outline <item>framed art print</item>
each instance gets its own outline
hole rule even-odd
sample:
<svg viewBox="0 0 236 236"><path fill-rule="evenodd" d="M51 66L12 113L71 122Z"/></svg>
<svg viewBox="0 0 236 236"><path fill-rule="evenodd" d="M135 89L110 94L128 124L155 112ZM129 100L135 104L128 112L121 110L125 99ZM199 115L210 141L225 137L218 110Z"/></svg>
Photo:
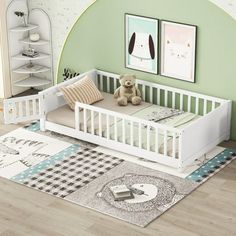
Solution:
<svg viewBox="0 0 236 236"><path fill-rule="evenodd" d="M196 50L196 38L197 28L196 26L183 24L172 22L165 21L161 21L161 75L178 79L194 83L195 81L195 72Z"/></svg>
<svg viewBox="0 0 236 236"><path fill-rule="evenodd" d="M132 69L139 70L145 72L156 74L158 73L158 55L158 20L153 18L144 17L127 14L125 16L125 28L126 33L125 40L125 47L126 67Z"/></svg>

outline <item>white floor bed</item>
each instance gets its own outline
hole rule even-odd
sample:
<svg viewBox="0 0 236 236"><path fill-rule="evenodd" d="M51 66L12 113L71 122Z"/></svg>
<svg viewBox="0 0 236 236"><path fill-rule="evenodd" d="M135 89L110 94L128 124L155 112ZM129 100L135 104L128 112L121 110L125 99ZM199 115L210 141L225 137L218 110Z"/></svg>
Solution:
<svg viewBox="0 0 236 236"><path fill-rule="evenodd" d="M105 99L92 105L99 108L105 108L111 111L117 112L135 117L142 119L149 120L153 118L152 114L155 113L162 114L163 112L162 118L158 123L167 125L171 127L179 127L183 128L190 124L194 121L200 117L193 113L185 112L181 114L178 110L174 110L174 109L151 104L151 103L144 102L139 106L134 106L130 104L126 107L121 107L117 105L116 99L114 99L112 94L102 92L103 98ZM46 115L46 120L52 123L68 127L75 129L75 112L70 109L68 105L65 105L50 112ZM110 133L110 138L114 140L115 138L115 128L114 119L110 119L109 123ZM117 137L118 141L122 142L122 122L121 120L117 122ZM150 150L155 151L155 133L150 129ZM131 128L130 123L126 123L125 129L127 133L125 144L130 144L130 140ZM94 133L99 136L99 118L97 113L94 118ZM163 145L164 139L164 135L160 133L159 136L159 150L163 155L164 149ZM134 146L138 146L138 127L134 125L133 129L134 137ZM83 109L80 113L80 130L84 131L84 114ZM87 116L87 132L91 134L91 112ZM102 137L107 138L107 126L106 122L102 122ZM172 144L172 140L170 136L168 139L168 151L169 155L171 154L173 145ZM147 148L147 139L142 139L142 148ZM145 125L142 129L142 136L146 135ZM106 119L106 115L102 113L102 120L105 121ZM178 157L178 148L175 153ZM173 114L172 118L169 114Z"/></svg>
<svg viewBox="0 0 236 236"><path fill-rule="evenodd" d="M137 82L142 94L143 101L141 106L135 106L119 107L114 99L112 95L114 91L119 85L119 75L97 70L92 70L69 81L59 84L36 95L22 98L9 99L4 102L4 113L6 123L13 123L40 118L42 130L50 130L77 138L116 150L144 158L177 168L182 168L192 163L196 159L209 151L222 141L228 139L230 134L231 106L231 101L221 99L187 91L164 86L154 83L138 80ZM75 108L75 112L71 111L59 91L59 87L67 85L83 78L85 75L89 75L94 81L98 88L103 92L104 100L93 105L89 105L77 103ZM177 109L184 113L156 122L160 116L161 112L167 113L177 112Z"/></svg>

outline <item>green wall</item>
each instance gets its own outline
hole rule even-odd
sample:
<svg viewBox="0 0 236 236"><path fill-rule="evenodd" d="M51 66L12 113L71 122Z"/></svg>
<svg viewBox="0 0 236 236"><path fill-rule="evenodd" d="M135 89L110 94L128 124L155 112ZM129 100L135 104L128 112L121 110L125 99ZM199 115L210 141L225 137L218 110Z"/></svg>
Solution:
<svg viewBox="0 0 236 236"><path fill-rule="evenodd" d="M63 49L58 71L58 81L62 81L62 74L63 68L68 67L80 72L84 72L93 68L97 68L120 74L125 73L134 73L141 79L147 80L174 87L181 88L206 94L233 100L232 138L236 140L236 36L236 21L207 0L111 0L97 0L83 15L77 22L70 33ZM152 75L127 69L124 66L124 13L129 13L196 25L198 26L196 79L196 83L194 84L156 75Z"/></svg>

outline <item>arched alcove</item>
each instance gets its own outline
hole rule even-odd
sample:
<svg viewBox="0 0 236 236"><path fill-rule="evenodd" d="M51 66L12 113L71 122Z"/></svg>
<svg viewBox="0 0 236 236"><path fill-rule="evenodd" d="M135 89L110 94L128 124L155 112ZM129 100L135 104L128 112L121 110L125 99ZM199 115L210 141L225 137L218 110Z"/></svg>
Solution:
<svg viewBox="0 0 236 236"><path fill-rule="evenodd" d="M94 68L98 68L117 73L135 73L139 78L167 85L199 92L211 95L230 99L234 101L233 108L233 120L236 120L236 93L234 88L236 87L235 71L236 45L236 21L209 1L203 0L180 0L176 1L170 0L112 0L97 0L79 19L72 29L66 41L62 52L58 70L58 81L62 81L62 73L64 68L68 67L80 72ZM125 68L124 55L124 13L128 13L196 25L198 26L197 49L196 78L196 84L192 84L156 75L152 75L127 69ZM232 137L236 140L236 124L232 123Z"/></svg>

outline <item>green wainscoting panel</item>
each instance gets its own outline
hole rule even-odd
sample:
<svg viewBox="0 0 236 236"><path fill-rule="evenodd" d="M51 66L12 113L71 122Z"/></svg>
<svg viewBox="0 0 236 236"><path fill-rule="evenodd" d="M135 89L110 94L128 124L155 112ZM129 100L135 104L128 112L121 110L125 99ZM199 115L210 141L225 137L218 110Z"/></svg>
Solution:
<svg viewBox="0 0 236 236"><path fill-rule="evenodd" d="M62 75L64 67L68 67L80 72L84 72L93 68L97 68L120 74L125 73L135 73L141 79L166 85L198 92L205 94L233 100L232 138L236 140L236 21L219 8L207 0L103 0L97 0L78 20L72 29L65 43L61 56L58 69L58 82L62 81ZM197 47L197 52L196 83L194 84L165 77L139 72L125 68L124 41L124 13L129 13L144 16L196 25L198 26Z"/></svg>

